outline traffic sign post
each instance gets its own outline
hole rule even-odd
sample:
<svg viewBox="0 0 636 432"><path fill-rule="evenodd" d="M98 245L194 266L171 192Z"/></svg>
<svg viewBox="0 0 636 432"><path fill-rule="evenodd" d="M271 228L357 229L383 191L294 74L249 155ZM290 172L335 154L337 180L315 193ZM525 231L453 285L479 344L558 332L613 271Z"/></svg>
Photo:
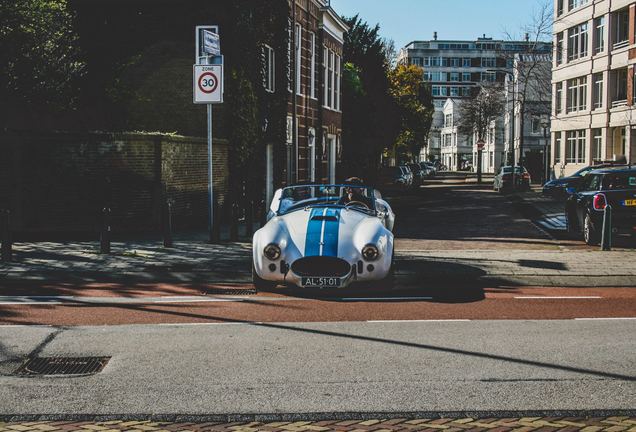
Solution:
<svg viewBox="0 0 636 432"><path fill-rule="evenodd" d="M196 26L195 31L196 48L195 61L193 68L193 103L198 104L207 104L208 163L208 229L210 242L219 241L216 234L220 231L214 228L214 207L213 174L213 160L212 105L223 103L224 82L223 77L223 57L220 50L220 41L218 26Z"/></svg>
<svg viewBox="0 0 636 432"><path fill-rule="evenodd" d="M482 151L485 145L485 142L481 139L477 141L477 150L478 148L477 157L477 183L481 185L482 179Z"/></svg>

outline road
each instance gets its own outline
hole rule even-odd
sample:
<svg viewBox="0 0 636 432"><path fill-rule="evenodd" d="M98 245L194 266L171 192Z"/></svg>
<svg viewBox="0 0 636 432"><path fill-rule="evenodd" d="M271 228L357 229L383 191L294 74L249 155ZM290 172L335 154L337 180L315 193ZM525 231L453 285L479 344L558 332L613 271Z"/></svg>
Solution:
<svg viewBox="0 0 636 432"><path fill-rule="evenodd" d="M535 258L557 251L592 255L592 250L572 240L557 240L515 211L509 199L481 186L466 184L462 177L431 181L415 195L390 197L398 218L396 228L398 264L398 286L330 292L279 288L270 292L238 295L250 286L240 281L226 281L234 295L221 295L203 285L163 283L116 290L97 283L85 286L40 284L35 289L27 284L2 290L0 304L0 414L126 414L331 413L412 413L565 411L633 410L636 406L636 289L628 286L576 287L507 285L503 283L476 283L464 265L452 265L440 258L469 250L474 260L485 259L501 265L523 261L537 273L566 270ZM88 377L14 377L13 373L27 356L111 357L103 371ZM435 266L448 266L443 277L426 278ZM419 261L412 258L433 252L441 261Z"/></svg>

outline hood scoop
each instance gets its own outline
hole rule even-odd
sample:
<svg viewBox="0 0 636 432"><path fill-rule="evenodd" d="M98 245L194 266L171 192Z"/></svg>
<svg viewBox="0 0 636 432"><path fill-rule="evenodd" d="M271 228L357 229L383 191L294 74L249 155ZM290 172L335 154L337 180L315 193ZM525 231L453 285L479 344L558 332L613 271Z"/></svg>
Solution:
<svg viewBox="0 0 636 432"><path fill-rule="evenodd" d="M313 221L328 221L337 222L338 220L338 218L336 216L332 215L324 215L326 216L320 215L316 215L310 218Z"/></svg>

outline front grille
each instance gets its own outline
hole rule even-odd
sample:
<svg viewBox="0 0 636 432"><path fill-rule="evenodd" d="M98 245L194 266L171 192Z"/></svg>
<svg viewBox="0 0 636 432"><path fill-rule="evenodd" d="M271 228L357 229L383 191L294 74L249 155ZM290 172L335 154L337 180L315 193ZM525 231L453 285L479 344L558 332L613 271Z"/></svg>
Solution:
<svg viewBox="0 0 636 432"><path fill-rule="evenodd" d="M351 270L351 265L346 261L336 257L318 256L313 256L311 257L305 257L297 260L292 264L291 269L296 275L303 276L318 276L343 277L349 274Z"/></svg>
<svg viewBox="0 0 636 432"><path fill-rule="evenodd" d="M106 365L111 357L37 357L35 358L30 358L21 366L15 371L14 375L81 375L94 374L100 372Z"/></svg>

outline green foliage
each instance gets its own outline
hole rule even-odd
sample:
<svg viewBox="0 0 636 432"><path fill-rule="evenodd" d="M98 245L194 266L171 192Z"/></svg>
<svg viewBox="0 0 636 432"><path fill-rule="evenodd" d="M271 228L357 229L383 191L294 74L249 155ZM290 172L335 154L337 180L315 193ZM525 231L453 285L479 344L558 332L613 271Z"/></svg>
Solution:
<svg viewBox="0 0 636 432"><path fill-rule="evenodd" d="M369 184L374 182L383 150L392 146L400 129L400 121L398 108L390 91L389 72L389 63L387 59L387 47L384 40L379 37L379 26L371 27L365 22L361 21L358 16L344 19L351 29L345 34L344 55L345 73L343 78L343 160L344 170L350 175L362 176Z"/></svg>
<svg viewBox="0 0 636 432"><path fill-rule="evenodd" d="M419 154L426 141L431 126L433 111L432 96L427 86L422 79L423 69L414 65L399 65L390 72L391 93L399 110L401 125L401 130L395 142L394 155L399 162L411 160Z"/></svg>
<svg viewBox="0 0 636 432"><path fill-rule="evenodd" d="M54 114L58 111L66 111L76 106L78 91L78 79L84 71L84 65L76 45L77 36L73 29L73 16L67 8L67 0L12 0L0 2L0 98L2 122L5 126L29 114Z"/></svg>

